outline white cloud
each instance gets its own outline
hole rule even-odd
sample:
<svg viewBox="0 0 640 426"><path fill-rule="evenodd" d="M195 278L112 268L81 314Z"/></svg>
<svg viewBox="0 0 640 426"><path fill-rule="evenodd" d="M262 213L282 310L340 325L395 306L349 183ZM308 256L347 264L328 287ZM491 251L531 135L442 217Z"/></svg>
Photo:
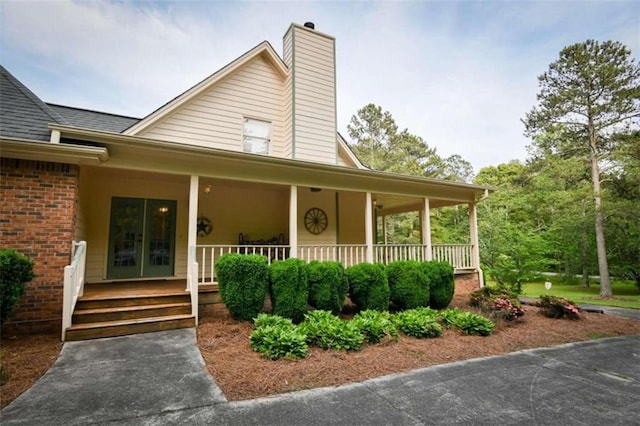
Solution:
<svg viewBox="0 0 640 426"><path fill-rule="evenodd" d="M563 46L590 38L609 38L622 40L637 54L640 43L640 7L637 3L555 2L424 2L408 3L214 2L3 2L1 44L4 65L46 101L139 116L146 115L266 38L280 52L282 36L291 22L315 21L317 30L336 36L339 130L346 135L346 124L355 111L371 101L392 112L399 126L423 137L443 155L460 154L478 167L525 157L522 117L536 103L537 75L544 71Z"/></svg>

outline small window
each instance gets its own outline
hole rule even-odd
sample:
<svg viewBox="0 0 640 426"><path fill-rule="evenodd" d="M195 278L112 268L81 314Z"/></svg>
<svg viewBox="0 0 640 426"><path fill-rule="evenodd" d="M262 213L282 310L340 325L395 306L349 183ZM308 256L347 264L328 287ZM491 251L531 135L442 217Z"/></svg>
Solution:
<svg viewBox="0 0 640 426"><path fill-rule="evenodd" d="M271 127L271 123L269 122L251 119L244 119L243 138L243 148L245 152L261 154L269 154L269 139Z"/></svg>

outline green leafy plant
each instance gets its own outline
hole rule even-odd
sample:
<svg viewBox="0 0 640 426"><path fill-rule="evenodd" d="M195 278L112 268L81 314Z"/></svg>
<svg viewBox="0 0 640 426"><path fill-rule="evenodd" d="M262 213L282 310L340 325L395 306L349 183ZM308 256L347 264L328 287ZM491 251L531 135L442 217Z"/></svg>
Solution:
<svg viewBox="0 0 640 426"><path fill-rule="evenodd" d="M455 322L458 316L462 312L455 308L449 308L437 312L437 318L445 327L450 328L455 325Z"/></svg>
<svg viewBox="0 0 640 426"><path fill-rule="evenodd" d="M395 261L386 266L385 271L387 275L390 291L390 299L396 306L402 310L429 306L430 294L430 289L428 277L424 274L424 269L418 261Z"/></svg>
<svg viewBox="0 0 640 426"><path fill-rule="evenodd" d="M264 305L269 283L269 272L267 258L259 255L246 255L231 253L220 257L216 264L216 270L219 284L219 288L222 300L234 319L244 321L250 321L258 315Z"/></svg>
<svg viewBox="0 0 640 426"><path fill-rule="evenodd" d="M389 307L389 303L390 291L387 278L383 266L378 264L361 263L352 266L346 269L346 273L349 285L349 295L352 301L362 310L370 310L387 311Z"/></svg>
<svg viewBox="0 0 640 426"><path fill-rule="evenodd" d="M499 297L494 299L491 308L491 314L493 318L499 319L503 319L507 321L513 321L521 318L525 315L525 311L522 308L517 301L515 301L505 298L501 298Z"/></svg>
<svg viewBox="0 0 640 426"><path fill-rule="evenodd" d="M272 314L281 316L292 319L295 323L302 321L307 310L307 302L309 293L308 286L307 264L300 259L290 258L283 261L277 261L271 264L269 268L269 291L272 304Z"/></svg>
<svg viewBox="0 0 640 426"><path fill-rule="evenodd" d="M541 295L535 306L541 307L541 312L546 316L550 318L563 318L565 317L572 320L581 318L580 313L580 308L573 302L564 298L547 295Z"/></svg>
<svg viewBox="0 0 640 426"><path fill-rule="evenodd" d="M447 307L453 298L455 287L454 269L449 263L436 261L422 262L424 272L429 282L430 290L430 307L437 309L443 309Z"/></svg>
<svg viewBox="0 0 640 426"><path fill-rule="evenodd" d="M348 292L348 283L346 277L344 268L341 263L330 261L321 262L313 261L308 264L307 270L308 274L309 291L308 304L319 310L325 310L330 311L336 314L340 313Z"/></svg>
<svg viewBox="0 0 640 426"><path fill-rule="evenodd" d="M355 315L352 321L358 328L363 335L367 343L378 343L384 339L396 341L398 337L397 328L391 319L391 315L387 312L383 312L372 310L365 310Z"/></svg>
<svg viewBox="0 0 640 426"><path fill-rule="evenodd" d="M428 308L417 308L396 313L393 317L393 322L401 332L408 336L419 338L432 338L441 336L443 331L442 326L438 323L436 318L437 312Z"/></svg>
<svg viewBox="0 0 640 426"><path fill-rule="evenodd" d="M307 344L317 346L323 349L327 349L357 351L361 348L364 342L364 337L357 325L350 321L344 321L327 311L313 311L305 314L305 321L298 326L299 330L307 336Z"/></svg>
<svg viewBox="0 0 640 426"><path fill-rule="evenodd" d="M493 319L503 319L507 321L513 321L523 317L525 312L520 305L516 292L507 287L498 285L500 286L486 286L472 293L470 297L470 304L481 309L483 311L489 313Z"/></svg>
<svg viewBox="0 0 640 426"><path fill-rule="evenodd" d="M484 317L470 312L462 312L454 319L454 326L465 334L472 335L486 336L490 335L495 327L495 323Z"/></svg>
<svg viewBox="0 0 640 426"><path fill-rule="evenodd" d="M264 313L260 313L254 320L254 328L260 328L268 326L293 326L293 322L289 318L285 318L281 316L277 315Z"/></svg>
<svg viewBox="0 0 640 426"><path fill-rule="evenodd" d="M18 300L24 293L25 284L34 278L33 269L33 261L29 258L12 249L0 249L0 324L5 322L13 310Z"/></svg>
<svg viewBox="0 0 640 426"><path fill-rule="evenodd" d="M260 353L267 358L271 360L276 360L282 358L302 359L306 357L308 353L308 346L306 342L306 336L303 332L293 325L290 319L274 315L261 314L254 320L255 328L250 336L250 345L253 350Z"/></svg>

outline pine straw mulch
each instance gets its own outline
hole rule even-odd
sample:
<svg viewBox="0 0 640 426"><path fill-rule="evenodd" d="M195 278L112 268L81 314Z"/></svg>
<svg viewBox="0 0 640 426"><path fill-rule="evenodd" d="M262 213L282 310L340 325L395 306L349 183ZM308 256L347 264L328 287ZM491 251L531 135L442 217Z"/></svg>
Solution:
<svg viewBox="0 0 640 426"><path fill-rule="evenodd" d="M640 321L599 314L584 313L582 320L576 321L547 319L539 313L538 308L525 306L526 316L516 324L500 323L490 337L464 336L452 330L445 330L443 338L433 339L414 339L401 336L399 342L365 346L360 352L348 353L310 348L309 357L300 361L282 360L269 362L250 349L249 342L252 324L233 321L224 308L215 306L203 309L198 332L198 344L208 369L229 400L240 400L305 389L356 382L379 376L435 365L479 357L503 354L524 349L549 346L601 337L640 334ZM0 408L4 407L25 391L47 371L57 358L62 347L58 333L13 336L3 334L0 349L3 367L9 379L0 386ZM451 305L468 309L467 302L470 289L460 286Z"/></svg>
<svg viewBox="0 0 640 426"><path fill-rule="evenodd" d="M359 352L341 352L310 348L308 358L299 361L289 360L268 361L250 349L249 337L253 324L234 321L225 310L217 308L205 310L198 329L198 344L208 369L229 400L242 400L318 387L339 385L430 366L480 357L504 354L520 350L551 346L603 337L640 334L640 321L595 313L583 313L581 320L555 320L544 317L535 306L524 306L525 314L523 319L515 323L500 322L491 336L485 337L462 335L453 330L445 330L443 337L434 339L417 339L401 336L397 342L366 346ZM458 293L451 305L473 311L467 304L468 294Z"/></svg>
<svg viewBox="0 0 640 426"><path fill-rule="evenodd" d="M28 389L50 368L57 358L61 349L60 334L54 332L46 334L35 334L14 336L3 334L0 344L1 361L5 377L0 378L0 408L3 408Z"/></svg>

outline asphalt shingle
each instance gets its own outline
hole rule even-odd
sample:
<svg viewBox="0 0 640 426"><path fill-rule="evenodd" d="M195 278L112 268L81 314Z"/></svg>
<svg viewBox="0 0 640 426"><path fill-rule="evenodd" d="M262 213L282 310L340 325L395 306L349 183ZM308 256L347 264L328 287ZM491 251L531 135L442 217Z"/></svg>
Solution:
<svg viewBox="0 0 640 426"><path fill-rule="evenodd" d="M50 132L47 127L49 123L68 124L68 122L49 107L2 66L0 64L0 136L31 140L50 141Z"/></svg>

